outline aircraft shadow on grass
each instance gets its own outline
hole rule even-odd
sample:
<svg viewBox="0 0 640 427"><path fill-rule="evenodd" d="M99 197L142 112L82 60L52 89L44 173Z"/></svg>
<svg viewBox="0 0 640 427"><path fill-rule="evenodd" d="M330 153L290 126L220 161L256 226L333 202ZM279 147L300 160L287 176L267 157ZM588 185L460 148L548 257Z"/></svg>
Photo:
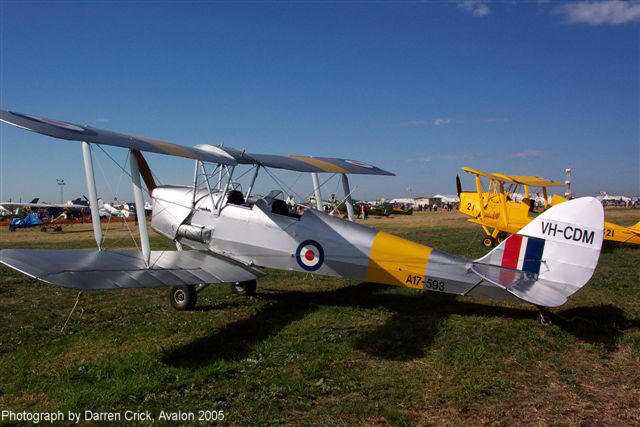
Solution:
<svg viewBox="0 0 640 427"><path fill-rule="evenodd" d="M161 359L171 366L196 367L205 365L220 359L231 360L240 360L249 356L256 344L276 334L288 325L301 319L323 306L340 306L369 309L382 308L393 313L383 324L357 338L354 343L355 347L375 357L391 360L411 360L423 356L432 344L443 322L451 315L487 317L502 317L512 319L537 319L539 314L535 309L499 306L456 300L452 295L428 293L420 295L384 293L388 286L367 283L360 284L331 291L306 292L302 291L288 291L260 294L259 298L273 302L249 317L229 324L207 336L196 339L187 344L165 350ZM608 304L597 306L573 308L546 314L554 324L582 340L601 343L609 353L616 350L622 330L640 328L640 322L626 317L621 308ZM217 306L203 306L203 310L221 308Z"/></svg>

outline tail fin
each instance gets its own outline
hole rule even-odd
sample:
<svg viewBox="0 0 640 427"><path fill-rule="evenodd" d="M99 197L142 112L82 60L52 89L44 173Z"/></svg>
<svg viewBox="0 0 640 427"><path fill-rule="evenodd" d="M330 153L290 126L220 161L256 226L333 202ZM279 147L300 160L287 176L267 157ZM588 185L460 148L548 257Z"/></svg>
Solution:
<svg viewBox="0 0 640 427"><path fill-rule="evenodd" d="M593 197L584 197L565 202L551 208L537 217L516 234L509 237L491 252L473 263L472 269L484 279L500 286L521 299L540 306L554 307L564 304L568 297L584 286L591 277L597 264L603 239L604 223L604 213L601 203Z"/></svg>
<svg viewBox="0 0 640 427"><path fill-rule="evenodd" d="M630 227L634 232L640 232L640 221L634 225Z"/></svg>
<svg viewBox="0 0 640 427"><path fill-rule="evenodd" d="M34 204L38 203L39 199L40 198L34 198L34 199L29 202L33 204Z"/></svg>

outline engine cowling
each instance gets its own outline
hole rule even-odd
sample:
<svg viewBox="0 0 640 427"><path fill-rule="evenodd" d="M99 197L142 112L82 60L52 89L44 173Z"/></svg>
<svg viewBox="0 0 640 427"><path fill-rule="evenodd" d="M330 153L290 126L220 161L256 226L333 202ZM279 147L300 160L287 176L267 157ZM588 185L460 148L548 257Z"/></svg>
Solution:
<svg viewBox="0 0 640 427"><path fill-rule="evenodd" d="M152 193L153 203L151 227L160 234L174 241L178 236L178 231L180 227L190 215L192 211L191 207L193 198L193 188L185 186L173 186L167 185L156 187ZM197 194L196 201L205 195L206 194Z"/></svg>

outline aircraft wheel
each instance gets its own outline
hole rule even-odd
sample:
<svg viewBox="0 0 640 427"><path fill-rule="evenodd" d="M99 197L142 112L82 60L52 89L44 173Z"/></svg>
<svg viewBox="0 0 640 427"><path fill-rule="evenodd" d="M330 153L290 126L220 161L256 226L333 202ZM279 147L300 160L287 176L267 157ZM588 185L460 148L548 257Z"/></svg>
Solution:
<svg viewBox="0 0 640 427"><path fill-rule="evenodd" d="M495 239L491 236L485 236L482 240L481 242L482 246L489 248L493 247L495 244Z"/></svg>
<svg viewBox="0 0 640 427"><path fill-rule="evenodd" d="M236 282L231 284L231 289L232 293L245 296L253 296L256 294L257 280L248 280L250 281Z"/></svg>
<svg viewBox="0 0 640 427"><path fill-rule="evenodd" d="M508 236L508 234L506 233L500 233L497 237L497 244L501 244Z"/></svg>
<svg viewBox="0 0 640 427"><path fill-rule="evenodd" d="M197 293L194 285L181 285L171 287L169 294L169 302L173 308L179 311L184 311L193 309L195 307L197 300Z"/></svg>

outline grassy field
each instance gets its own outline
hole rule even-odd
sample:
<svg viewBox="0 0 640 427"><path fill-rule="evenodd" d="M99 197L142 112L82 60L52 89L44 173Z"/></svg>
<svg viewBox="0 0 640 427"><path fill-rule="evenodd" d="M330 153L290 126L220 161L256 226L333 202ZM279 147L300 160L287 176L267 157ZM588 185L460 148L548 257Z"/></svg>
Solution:
<svg viewBox="0 0 640 427"><path fill-rule="evenodd" d="M147 410L156 416L161 411L223 410L227 424L249 424L485 424L640 424L640 247L607 244L593 280L550 318L553 324L543 327L533 306L460 297L274 271L258 282L258 298L231 295L227 286L211 286L200 294L197 311L177 313L168 306L166 289L84 292L64 332L60 332L78 293L42 284L5 267L0 268L0 410L26 411L108 411ZM487 251L479 245L481 230L456 213L437 212L368 220L368 225L466 257L478 257ZM0 248L93 248L93 238L88 226L73 225L58 234L27 230L11 233L0 229ZM107 233L107 247L132 247L125 224L114 224ZM610 209L606 219L628 226L640 220L639 211ZM152 246L158 250L171 245L152 233Z"/></svg>

